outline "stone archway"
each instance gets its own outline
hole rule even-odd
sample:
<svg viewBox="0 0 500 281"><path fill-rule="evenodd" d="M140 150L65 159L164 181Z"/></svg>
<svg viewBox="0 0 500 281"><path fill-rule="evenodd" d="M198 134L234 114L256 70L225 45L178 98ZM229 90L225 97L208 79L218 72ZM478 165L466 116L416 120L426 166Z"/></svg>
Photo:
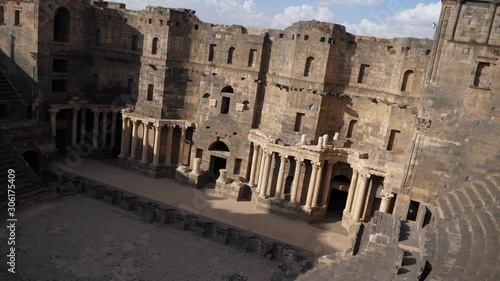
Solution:
<svg viewBox="0 0 500 281"><path fill-rule="evenodd" d="M211 178L215 181L219 177L219 173L220 169L226 169L227 165L227 161L230 154L230 150L228 146L223 141L218 140L210 145L209 148L210 159L209 172Z"/></svg>
<svg viewBox="0 0 500 281"><path fill-rule="evenodd" d="M40 177L41 159L40 154L37 152L33 150L27 150L29 151L25 151L22 155L24 159L35 173L38 177Z"/></svg>

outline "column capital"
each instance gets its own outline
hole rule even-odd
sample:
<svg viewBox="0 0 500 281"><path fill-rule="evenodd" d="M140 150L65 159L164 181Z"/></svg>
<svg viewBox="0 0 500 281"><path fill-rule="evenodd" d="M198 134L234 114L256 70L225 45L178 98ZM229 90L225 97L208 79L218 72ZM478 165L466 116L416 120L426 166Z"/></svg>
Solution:
<svg viewBox="0 0 500 281"><path fill-rule="evenodd" d="M324 163L324 161L320 161L318 162L314 162L312 163L313 167L318 168L322 167Z"/></svg>
<svg viewBox="0 0 500 281"><path fill-rule="evenodd" d="M359 171L359 176L364 179L368 179L371 178L371 174L369 172L365 171Z"/></svg>
<svg viewBox="0 0 500 281"><path fill-rule="evenodd" d="M61 110L58 109L48 109L49 112L52 113L56 114L57 113Z"/></svg>
<svg viewBox="0 0 500 281"><path fill-rule="evenodd" d="M254 149L259 150L261 147L261 145L256 143L254 143Z"/></svg>
<svg viewBox="0 0 500 281"><path fill-rule="evenodd" d="M394 197L396 195L392 192L382 192L381 197L382 195L382 199L389 199Z"/></svg>
<svg viewBox="0 0 500 281"><path fill-rule="evenodd" d="M290 156L284 154L280 154L280 159L283 161L288 161L288 157Z"/></svg>
<svg viewBox="0 0 500 281"><path fill-rule="evenodd" d="M164 124L154 124L154 127L158 129L162 129L164 126Z"/></svg>
<svg viewBox="0 0 500 281"><path fill-rule="evenodd" d="M95 110L93 109L92 111L94 115L99 115L100 114L102 110Z"/></svg>
<svg viewBox="0 0 500 281"><path fill-rule="evenodd" d="M295 157L295 161L300 164L303 164L305 160L306 159L300 158Z"/></svg>

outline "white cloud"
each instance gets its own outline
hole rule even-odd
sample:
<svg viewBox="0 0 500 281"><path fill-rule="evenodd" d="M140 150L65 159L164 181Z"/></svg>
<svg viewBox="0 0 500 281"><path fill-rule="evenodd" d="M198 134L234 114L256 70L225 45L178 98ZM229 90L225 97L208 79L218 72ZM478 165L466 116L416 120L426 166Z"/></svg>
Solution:
<svg viewBox="0 0 500 281"><path fill-rule="evenodd" d="M328 7L315 7L311 5L306 4L299 6L292 6L286 7L283 12L274 16L271 23L271 27L276 28L285 28L289 26L295 22L303 20L316 20L320 21L331 22L334 16L331 12Z"/></svg>
<svg viewBox="0 0 500 281"><path fill-rule="evenodd" d="M326 1L322 1L318 4L321 6L328 6L336 4L338 4L350 6L374 6L379 4L383 2L385 0L324 0Z"/></svg>
<svg viewBox="0 0 500 281"><path fill-rule="evenodd" d="M435 30L432 27L432 23L438 21L441 8L441 2L426 4L418 3L415 8L403 10L396 13L392 16L378 16L378 14L374 14L374 20L364 19L356 24L350 24L344 23L348 31L357 35L364 35L389 38L396 37L423 37L432 38Z"/></svg>

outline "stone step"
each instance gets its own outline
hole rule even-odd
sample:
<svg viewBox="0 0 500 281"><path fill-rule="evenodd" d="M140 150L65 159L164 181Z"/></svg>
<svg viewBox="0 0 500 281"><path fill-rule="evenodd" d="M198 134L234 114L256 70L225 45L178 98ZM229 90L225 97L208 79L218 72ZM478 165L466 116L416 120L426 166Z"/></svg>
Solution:
<svg viewBox="0 0 500 281"><path fill-rule="evenodd" d="M448 197L446 193L445 193L438 195L438 202L440 207L443 212L444 218L444 220L450 219L451 217L450 215L452 211L451 210L450 204L447 197Z"/></svg>
<svg viewBox="0 0 500 281"><path fill-rule="evenodd" d="M475 186L471 184L466 186L463 191L467 198L468 197L469 198L469 202L472 204L474 209L477 210L484 207L485 205L482 199L478 197L477 193L475 190Z"/></svg>
<svg viewBox="0 0 500 281"><path fill-rule="evenodd" d="M466 267L469 262L471 258L472 244L472 236L469 223L464 217L457 217L459 227L461 236L461 244L457 259L454 265L452 270L448 276L448 280L458 280L462 277Z"/></svg>
<svg viewBox="0 0 500 281"><path fill-rule="evenodd" d="M448 197L447 198L450 204L450 214L451 218L455 218L457 215L458 214L465 214L464 209L461 203L456 196L454 192L450 192L452 193L448 193Z"/></svg>
<svg viewBox="0 0 500 281"><path fill-rule="evenodd" d="M465 218L468 222L471 228L471 236L470 240L472 241L471 250L471 257L467 264L464 272L466 276L474 276L478 272L478 268L482 260L482 256L486 250L486 244L484 239L485 237L482 226L481 226L475 213L470 216Z"/></svg>
<svg viewBox="0 0 500 281"><path fill-rule="evenodd" d="M483 202L485 206L488 206L494 203L494 199L492 195L486 187L484 182L478 181L479 182L474 182L475 189L478 196Z"/></svg>
<svg viewBox="0 0 500 281"><path fill-rule="evenodd" d="M473 205L469 202L468 198L465 196L464 192L465 192L463 188L461 188L454 192L456 196L464 210L464 214L469 214L474 211Z"/></svg>

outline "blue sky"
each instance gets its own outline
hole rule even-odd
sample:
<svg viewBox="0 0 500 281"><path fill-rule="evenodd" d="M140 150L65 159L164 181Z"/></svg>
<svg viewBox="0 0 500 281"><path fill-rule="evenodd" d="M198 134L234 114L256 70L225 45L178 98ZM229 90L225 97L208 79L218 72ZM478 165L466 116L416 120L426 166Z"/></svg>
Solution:
<svg viewBox="0 0 500 281"><path fill-rule="evenodd" d="M239 24L247 26L282 29L299 20L318 20L346 25L348 31L355 34L390 38L397 37L423 37L432 38L434 31L431 24L438 21L441 5L441 0L312 0L308 1L304 0L122 0L129 9L143 9L146 5L157 6L190 8L195 10L202 21L224 24Z"/></svg>

